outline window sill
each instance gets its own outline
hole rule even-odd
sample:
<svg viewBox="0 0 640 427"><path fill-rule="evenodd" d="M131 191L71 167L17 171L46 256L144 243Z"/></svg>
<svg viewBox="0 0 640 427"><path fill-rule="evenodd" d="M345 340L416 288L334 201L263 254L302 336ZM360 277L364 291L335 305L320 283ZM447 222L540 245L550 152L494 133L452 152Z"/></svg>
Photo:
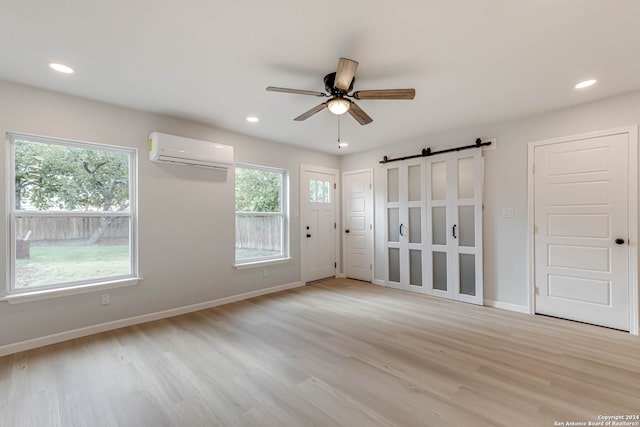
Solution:
<svg viewBox="0 0 640 427"><path fill-rule="evenodd" d="M234 268L239 269L237 270L256 268L266 267L272 265L282 264L290 262L293 258L288 257L286 258L282 258L267 260L250 262L234 264Z"/></svg>
<svg viewBox="0 0 640 427"><path fill-rule="evenodd" d="M0 301L5 301L12 305L61 297L118 288L137 285L142 280L142 277L133 277L129 278L102 282L52 289L24 291L10 294L0 299Z"/></svg>

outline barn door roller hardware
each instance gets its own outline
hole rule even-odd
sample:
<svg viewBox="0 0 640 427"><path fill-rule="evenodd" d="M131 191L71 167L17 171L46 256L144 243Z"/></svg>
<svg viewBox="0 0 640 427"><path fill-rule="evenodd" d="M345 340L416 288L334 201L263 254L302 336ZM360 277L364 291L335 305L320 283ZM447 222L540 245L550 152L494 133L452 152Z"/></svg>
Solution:
<svg viewBox="0 0 640 427"><path fill-rule="evenodd" d="M421 154L412 155L399 158L391 159L384 155L383 159L378 163L385 164L390 162L401 161L416 158L423 157L427 157L435 155L442 154L450 152L459 151L491 145L492 141L482 142L481 138L477 138L474 144L436 151L431 151L431 148L422 149Z"/></svg>

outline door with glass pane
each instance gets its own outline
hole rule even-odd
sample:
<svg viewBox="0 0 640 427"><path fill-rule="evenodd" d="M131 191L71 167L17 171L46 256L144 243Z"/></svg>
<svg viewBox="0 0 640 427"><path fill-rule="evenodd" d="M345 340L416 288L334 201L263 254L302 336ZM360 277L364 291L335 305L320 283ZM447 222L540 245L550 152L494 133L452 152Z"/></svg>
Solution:
<svg viewBox="0 0 640 427"><path fill-rule="evenodd" d="M482 234L482 157L479 149L437 156L427 159L426 171L427 179L427 210L428 238L431 243L431 254L427 257L425 265L429 272L428 285L433 295L481 305L483 301Z"/></svg>
<svg viewBox="0 0 640 427"><path fill-rule="evenodd" d="M419 292L428 292L424 285L425 281L424 256L423 244L426 240L426 229L423 223L425 217L424 213L425 189L424 164L423 160L419 160L387 167L386 231L387 239L387 282L391 287Z"/></svg>

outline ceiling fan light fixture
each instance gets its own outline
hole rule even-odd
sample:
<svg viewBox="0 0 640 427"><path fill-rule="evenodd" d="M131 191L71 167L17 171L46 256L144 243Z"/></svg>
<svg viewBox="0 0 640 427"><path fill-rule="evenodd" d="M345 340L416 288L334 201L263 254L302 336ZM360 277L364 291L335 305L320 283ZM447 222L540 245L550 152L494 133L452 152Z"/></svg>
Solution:
<svg viewBox="0 0 640 427"><path fill-rule="evenodd" d="M341 115L345 113L350 109L351 105L351 101L341 97L335 97L327 102L327 107L331 113L337 115Z"/></svg>

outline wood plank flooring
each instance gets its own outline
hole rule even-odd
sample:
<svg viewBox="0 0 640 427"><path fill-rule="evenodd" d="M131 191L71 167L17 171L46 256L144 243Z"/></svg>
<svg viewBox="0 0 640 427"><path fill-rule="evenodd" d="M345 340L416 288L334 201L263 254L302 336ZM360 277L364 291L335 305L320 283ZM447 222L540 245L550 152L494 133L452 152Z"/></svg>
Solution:
<svg viewBox="0 0 640 427"><path fill-rule="evenodd" d="M347 279L331 279L296 289L186 315L117 330L0 358L0 426L12 426L347 426L554 426L554 422L598 421L598 415L640 415L640 339L623 332L551 318L519 314L397 291Z"/></svg>

